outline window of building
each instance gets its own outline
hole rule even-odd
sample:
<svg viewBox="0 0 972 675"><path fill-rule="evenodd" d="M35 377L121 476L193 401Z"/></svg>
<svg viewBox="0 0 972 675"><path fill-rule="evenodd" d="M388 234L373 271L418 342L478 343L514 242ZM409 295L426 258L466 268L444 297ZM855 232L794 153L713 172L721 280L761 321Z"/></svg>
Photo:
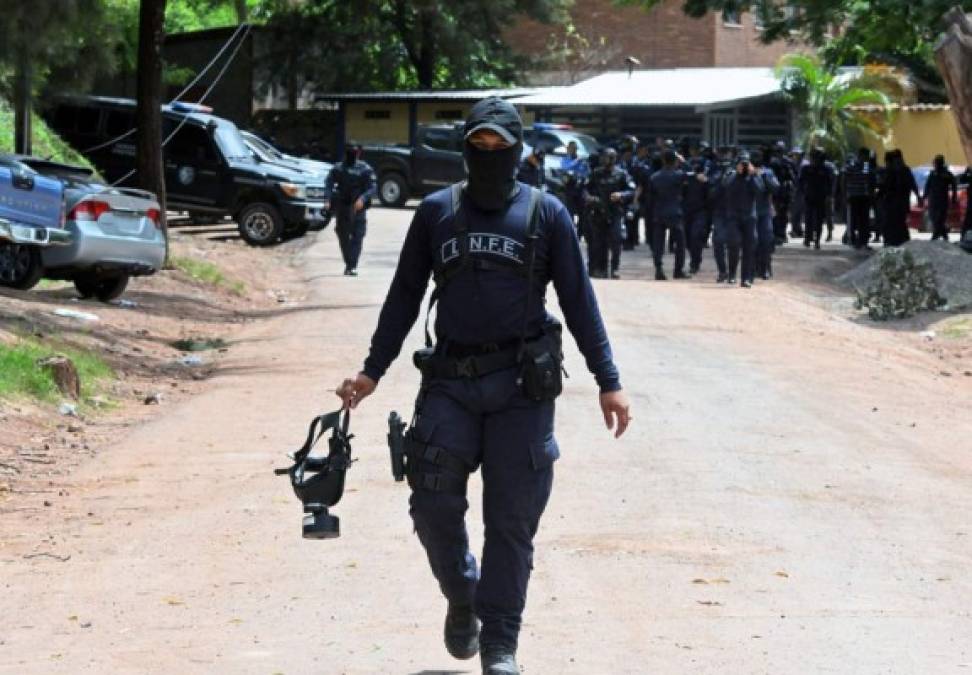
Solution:
<svg viewBox="0 0 972 675"><path fill-rule="evenodd" d="M762 3L758 2L752 4L750 8L750 12L753 18L754 25L757 30L763 30L765 27L764 15L763 14L764 8Z"/></svg>
<svg viewBox="0 0 972 675"><path fill-rule="evenodd" d="M390 119L391 115L391 110L365 110L364 114L364 118L370 120L386 120Z"/></svg>
<svg viewBox="0 0 972 675"><path fill-rule="evenodd" d="M723 23L726 26L737 27L741 27L741 18L739 8L731 7L724 8L722 13Z"/></svg>
<svg viewBox="0 0 972 675"><path fill-rule="evenodd" d="M435 118L439 120L462 120L464 116L462 110L458 109L448 109L446 110L439 110L435 111Z"/></svg>

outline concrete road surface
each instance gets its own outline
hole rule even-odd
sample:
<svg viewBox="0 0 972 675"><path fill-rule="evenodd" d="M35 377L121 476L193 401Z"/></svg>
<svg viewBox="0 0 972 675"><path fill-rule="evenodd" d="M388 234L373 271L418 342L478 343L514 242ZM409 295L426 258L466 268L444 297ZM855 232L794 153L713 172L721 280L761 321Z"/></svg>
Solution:
<svg viewBox="0 0 972 675"><path fill-rule="evenodd" d="M620 442L603 429L594 382L571 343L566 392L558 404L561 449L552 501L542 522L519 657L526 674L843 673L972 673L972 378L940 375L941 365L902 336L839 317L832 311L844 301L786 279L803 251L778 261L779 279L747 291L715 285L708 274L688 282L649 283L646 250L625 255L628 279L596 285L624 382L634 401L634 425ZM364 356L411 211L374 210L359 279L344 278L332 230L317 236L302 256L308 300L251 329L233 350L210 390L122 438L55 488L64 492L44 508L41 496L3 505L0 527L0 673L98 673L413 674L478 673L478 661L452 661L440 642L444 608L407 515L407 487L391 480L384 437L389 410L410 414L418 377L404 357L352 419L356 456L340 507L342 538L323 542L300 539L301 512L286 481L271 474L302 441L311 416L336 407L332 389ZM472 497L471 528L478 549L482 538L478 505Z"/></svg>

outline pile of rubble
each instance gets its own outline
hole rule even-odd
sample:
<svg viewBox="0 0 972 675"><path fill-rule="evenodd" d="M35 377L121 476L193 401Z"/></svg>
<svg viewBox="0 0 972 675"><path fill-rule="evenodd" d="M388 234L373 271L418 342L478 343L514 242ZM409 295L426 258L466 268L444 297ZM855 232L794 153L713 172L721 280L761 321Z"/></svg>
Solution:
<svg viewBox="0 0 972 675"><path fill-rule="evenodd" d="M956 310L972 307L972 256L965 252L959 246L941 241L911 241L900 247L899 251L910 253L919 268L927 265L933 273L937 292L945 301L947 309ZM881 264L884 257L895 252L893 248L872 257L853 269L837 278L838 284L855 291L860 295L866 295L870 289L879 287L882 281Z"/></svg>

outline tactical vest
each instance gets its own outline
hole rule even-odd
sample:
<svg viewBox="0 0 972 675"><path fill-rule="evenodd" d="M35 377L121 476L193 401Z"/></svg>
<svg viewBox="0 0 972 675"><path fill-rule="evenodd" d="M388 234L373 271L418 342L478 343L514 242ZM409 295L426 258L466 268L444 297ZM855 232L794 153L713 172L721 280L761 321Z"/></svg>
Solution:
<svg viewBox="0 0 972 675"><path fill-rule="evenodd" d="M441 296L445 288L458 276L470 270L478 270L513 274L545 286L547 280L546 268L538 265L536 254L536 242L540 235L539 207L543 192L531 186L527 217L526 238L521 259L498 257L494 260L485 256L471 256L470 251L470 235L462 207L463 182L451 185L452 230L455 234L459 251L459 255L447 261L436 259L433 274L435 286L430 298L425 325L426 345L430 347L432 343L428 325L432 308Z"/></svg>

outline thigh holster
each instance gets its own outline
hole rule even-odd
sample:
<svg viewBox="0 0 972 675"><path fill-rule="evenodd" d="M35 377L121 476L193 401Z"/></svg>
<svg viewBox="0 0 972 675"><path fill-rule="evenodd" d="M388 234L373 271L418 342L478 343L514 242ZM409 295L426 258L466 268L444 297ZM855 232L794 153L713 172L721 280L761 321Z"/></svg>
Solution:
<svg viewBox="0 0 972 675"><path fill-rule="evenodd" d="M467 483L470 470L466 463L442 447L426 443L418 439L410 432L405 439L405 452L407 460L406 473L409 486L415 491L421 490L465 496Z"/></svg>

